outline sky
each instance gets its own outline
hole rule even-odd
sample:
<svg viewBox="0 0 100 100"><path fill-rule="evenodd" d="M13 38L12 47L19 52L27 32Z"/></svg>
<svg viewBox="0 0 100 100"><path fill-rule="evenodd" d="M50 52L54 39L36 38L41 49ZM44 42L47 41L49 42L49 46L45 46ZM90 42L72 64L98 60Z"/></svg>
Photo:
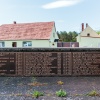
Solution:
<svg viewBox="0 0 100 100"><path fill-rule="evenodd" d="M84 24L88 23L90 27L91 27L95 30L100 30L100 0L0 0L0 25L5 24L12 24L14 20L15 21L18 23L25 23L42 22L46 22L55 21L56 31L68 31L66 32L73 31L80 32L81 30L81 24L84 23Z"/></svg>

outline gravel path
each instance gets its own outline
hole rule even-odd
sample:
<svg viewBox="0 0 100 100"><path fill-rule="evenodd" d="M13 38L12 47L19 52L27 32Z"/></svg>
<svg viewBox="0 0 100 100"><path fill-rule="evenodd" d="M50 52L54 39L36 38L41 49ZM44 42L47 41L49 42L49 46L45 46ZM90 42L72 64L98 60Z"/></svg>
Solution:
<svg viewBox="0 0 100 100"><path fill-rule="evenodd" d="M0 77L0 100L100 100L100 97L98 96L92 97L84 95L93 90L95 90L100 93L100 77L34 77L36 78L32 77ZM63 98L57 97L55 94L56 91L60 90L61 89L65 90L68 94L68 96ZM40 97L37 99L32 97L31 95L34 90L38 90L39 91L44 92L45 95ZM40 86L38 85L34 86L28 84L30 83L34 83L32 82L37 82L42 84L44 85ZM62 81L65 83L62 86L57 84L57 81ZM46 84L43 84L44 82Z"/></svg>

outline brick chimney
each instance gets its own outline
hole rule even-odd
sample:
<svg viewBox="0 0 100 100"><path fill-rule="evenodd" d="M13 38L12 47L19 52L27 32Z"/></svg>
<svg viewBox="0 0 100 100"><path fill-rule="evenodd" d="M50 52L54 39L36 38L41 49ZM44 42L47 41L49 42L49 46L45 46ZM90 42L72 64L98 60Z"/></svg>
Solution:
<svg viewBox="0 0 100 100"><path fill-rule="evenodd" d="M14 21L13 24L16 24L16 21Z"/></svg>
<svg viewBox="0 0 100 100"><path fill-rule="evenodd" d="M82 32L84 29L84 23L82 23Z"/></svg>
<svg viewBox="0 0 100 100"><path fill-rule="evenodd" d="M88 23L86 23L86 27L88 27Z"/></svg>

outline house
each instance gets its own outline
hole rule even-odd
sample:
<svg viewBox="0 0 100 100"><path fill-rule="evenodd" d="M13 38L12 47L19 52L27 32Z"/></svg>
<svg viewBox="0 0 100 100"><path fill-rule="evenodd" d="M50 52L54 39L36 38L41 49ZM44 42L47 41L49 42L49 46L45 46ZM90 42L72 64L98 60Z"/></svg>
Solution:
<svg viewBox="0 0 100 100"><path fill-rule="evenodd" d="M79 47L100 47L100 35L98 35L86 22L86 27L84 30L84 23L82 23L82 29L81 33L77 36L77 42L79 42Z"/></svg>
<svg viewBox="0 0 100 100"><path fill-rule="evenodd" d="M28 23L16 23L14 20L13 24L5 24L0 26L0 47L57 47L57 42L59 39L57 34L56 33L55 22L44 22Z"/></svg>

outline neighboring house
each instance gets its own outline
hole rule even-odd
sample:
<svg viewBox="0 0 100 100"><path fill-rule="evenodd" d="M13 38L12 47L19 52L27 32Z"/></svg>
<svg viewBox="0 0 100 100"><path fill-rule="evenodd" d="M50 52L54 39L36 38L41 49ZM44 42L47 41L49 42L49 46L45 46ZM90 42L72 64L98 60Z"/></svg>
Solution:
<svg viewBox="0 0 100 100"><path fill-rule="evenodd" d="M45 22L29 23L16 23L15 20L13 24L5 24L0 26L0 47L57 47L57 42L59 39L57 34L56 33L55 22Z"/></svg>
<svg viewBox="0 0 100 100"><path fill-rule="evenodd" d="M84 23L82 23L82 31L77 37L77 42L79 42L79 47L100 47L100 35L98 35L87 23L86 26L85 30L84 28Z"/></svg>

